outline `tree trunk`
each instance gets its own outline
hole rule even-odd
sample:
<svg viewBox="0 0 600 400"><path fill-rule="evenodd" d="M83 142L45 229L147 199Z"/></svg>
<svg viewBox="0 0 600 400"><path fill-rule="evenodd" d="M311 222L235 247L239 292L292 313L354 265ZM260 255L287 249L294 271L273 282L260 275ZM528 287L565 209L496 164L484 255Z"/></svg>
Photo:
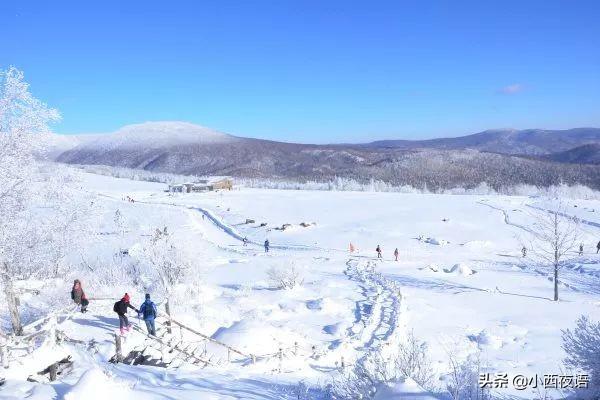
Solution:
<svg viewBox="0 0 600 400"><path fill-rule="evenodd" d="M554 301L558 301L559 300L558 289L558 265L555 264L554 267Z"/></svg>
<svg viewBox="0 0 600 400"><path fill-rule="evenodd" d="M168 321L166 323L167 329L167 331L170 335L172 332L172 321L171 323L172 316L171 318L170 302L169 297L167 297L165 305L165 310L168 317Z"/></svg>
<svg viewBox="0 0 600 400"><path fill-rule="evenodd" d="M6 297L6 301L10 316L13 329L13 333L18 336L23 335L23 329L18 308L19 302L15 292L11 278L9 274L7 265L4 262L3 267L1 272L2 276L2 280L4 292Z"/></svg>

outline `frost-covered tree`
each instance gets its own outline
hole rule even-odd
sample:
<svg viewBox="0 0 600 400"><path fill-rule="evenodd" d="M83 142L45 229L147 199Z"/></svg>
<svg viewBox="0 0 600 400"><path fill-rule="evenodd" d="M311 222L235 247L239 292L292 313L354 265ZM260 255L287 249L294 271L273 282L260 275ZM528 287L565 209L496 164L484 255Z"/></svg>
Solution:
<svg viewBox="0 0 600 400"><path fill-rule="evenodd" d="M158 289L162 290L165 296L165 310L169 318L171 317L171 298L175 286L184 282L190 275L191 269L191 260L187 253L181 248L176 245L171 234L165 226L163 229L156 228L152 236L146 243L141 246L134 246L130 251L130 255L146 266L145 273L154 285L158 285Z"/></svg>
<svg viewBox="0 0 600 400"><path fill-rule="evenodd" d="M119 235L123 236L125 232L125 229L126 223L123 215L119 209L118 208L115 212L113 219L116 228Z"/></svg>
<svg viewBox="0 0 600 400"><path fill-rule="evenodd" d="M567 215L566 208L560 202L554 209L546 211L542 211L534 215L534 221L530 228L531 240L531 249L535 257L545 266L551 268L553 274L554 288L554 301L559 301L559 271L564 265L565 258L569 252L576 248L580 241L579 219Z"/></svg>
<svg viewBox="0 0 600 400"><path fill-rule="evenodd" d="M0 278L14 333L22 334L22 325L18 307L19 303L15 286L16 281L37 277L41 278L58 275L61 271L59 266L66 255L66 249L70 240L76 236L73 222L78 220L84 208L74 207L75 201L69 200L69 179L62 169L39 163L35 157L42 152L50 134L49 124L59 119L59 113L33 97L21 71L12 67L5 71L0 71L0 222Z"/></svg>
<svg viewBox="0 0 600 400"><path fill-rule="evenodd" d="M578 393L582 399L597 399L600 394L600 323L590 321L586 316L581 316L576 323L576 327L572 330L568 329L562 331L562 346L566 354L565 363L567 367L578 369L590 375L589 388Z"/></svg>

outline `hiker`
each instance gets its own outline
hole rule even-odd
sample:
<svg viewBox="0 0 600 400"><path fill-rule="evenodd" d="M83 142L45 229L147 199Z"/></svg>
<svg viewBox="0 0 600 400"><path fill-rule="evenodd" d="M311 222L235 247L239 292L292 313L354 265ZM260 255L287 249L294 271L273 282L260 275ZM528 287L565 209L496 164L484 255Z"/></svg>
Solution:
<svg viewBox="0 0 600 400"><path fill-rule="evenodd" d="M597 255L600 250L600 240L597 245Z"/></svg>
<svg viewBox="0 0 600 400"><path fill-rule="evenodd" d="M74 282L71 293L71 298L76 304L81 306L81 312L83 313L87 312L87 308L89 301L86 296L82 288L81 283L79 279L75 279Z"/></svg>
<svg viewBox="0 0 600 400"><path fill-rule="evenodd" d="M243 241L243 246L246 247L248 242L248 238L246 237L244 237L242 241Z"/></svg>
<svg viewBox="0 0 600 400"><path fill-rule="evenodd" d="M380 245L377 245L376 251L377 253L377 257L378 259L382 258L382 249L381 251Z"/></svg>
<svg viewBox="0 0 600 400"><path fill-rule="evenodd" d="M127 316L127 309L130 308L137 312L139 315L139 310L135 309L130 303L130 296L126 292L122 299L116 302L113 307L113 311L118 314L119 322L119 326L121 335L125 335L125 332L129 332L131 326L129 323Z"/></svg>
<svg viewBox="0 0 600 400"><path fill-rule="evenodd" d="M579 247L579 256L582 256L584 251L584 246L582 242Z"/></svg>
<svg viewBox="0 0 600 400"><path fill-rule="evenodd" d="M522 248L522 256L524 259L527 255L527 249L524 245Z"/></svg>
<svg viewBox="0 0 600 400"><path fill-rule="evenodd" d="M354 245L350 242L349 247L349 249L350 253L354 253L355 249Z"/></svg>
<svg viewBox="0 0 600 400"><path fill-rule="evenodd" d="M144 303L140 306L139 310L139 314L143 319L146 325L149 334L155 336L156 336L155 323L155 319L157 316L157 308L154 302L152 302L150 298L150 294L146 293Z"/></svg>
<svg viewBox="0 0 600 400"><path fill-rule="evenodd" d="M268 253L269 252L269 248L270 244L268 238L266 241L265 239L264 245L265 253Z"/></svg>
<svg viewBox="0 0 600 400"><path fill-rule="evenodd" d="M395 261L398 261L399 255L399 251L397 247L394 252Z"/></svg>

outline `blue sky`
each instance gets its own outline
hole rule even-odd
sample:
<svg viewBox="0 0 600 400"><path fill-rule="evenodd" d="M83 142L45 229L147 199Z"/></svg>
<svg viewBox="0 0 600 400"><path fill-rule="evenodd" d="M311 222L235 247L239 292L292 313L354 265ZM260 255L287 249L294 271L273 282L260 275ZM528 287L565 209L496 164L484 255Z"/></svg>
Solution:
<svg viewBox="0 0 600 400"><path fill-rule="evenodd" d="M126 124L155 120L185 120L237 135L300 142L354 142L388 138L421 138L462 135L490 128L560 128L600 125L600 1L321 1L147 1L29 1L0 2L0 69L13 64L24 71L35 95L61 111L64 120L54 128L59 133L108 132Z"/></svg>

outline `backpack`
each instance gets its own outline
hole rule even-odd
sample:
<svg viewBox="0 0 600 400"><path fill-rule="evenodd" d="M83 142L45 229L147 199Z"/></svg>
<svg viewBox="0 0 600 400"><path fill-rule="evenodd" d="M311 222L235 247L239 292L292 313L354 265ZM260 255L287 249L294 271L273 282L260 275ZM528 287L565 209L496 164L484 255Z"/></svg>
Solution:
<svg viewBox="0 0 600 400"><path fill-rule="evenodd" d="M144 303L144 307L143 316L144 320L148 319L150 317L156 318L155 304L152 302L148 303L146 302Z"/></svg>
<svg viewBox="0 0 600 400"><path fill-rule="evenodd" d="M118 301L114 303L113 310L115 313L119 313L119 309L118 305L119 301Z"/></svg>

